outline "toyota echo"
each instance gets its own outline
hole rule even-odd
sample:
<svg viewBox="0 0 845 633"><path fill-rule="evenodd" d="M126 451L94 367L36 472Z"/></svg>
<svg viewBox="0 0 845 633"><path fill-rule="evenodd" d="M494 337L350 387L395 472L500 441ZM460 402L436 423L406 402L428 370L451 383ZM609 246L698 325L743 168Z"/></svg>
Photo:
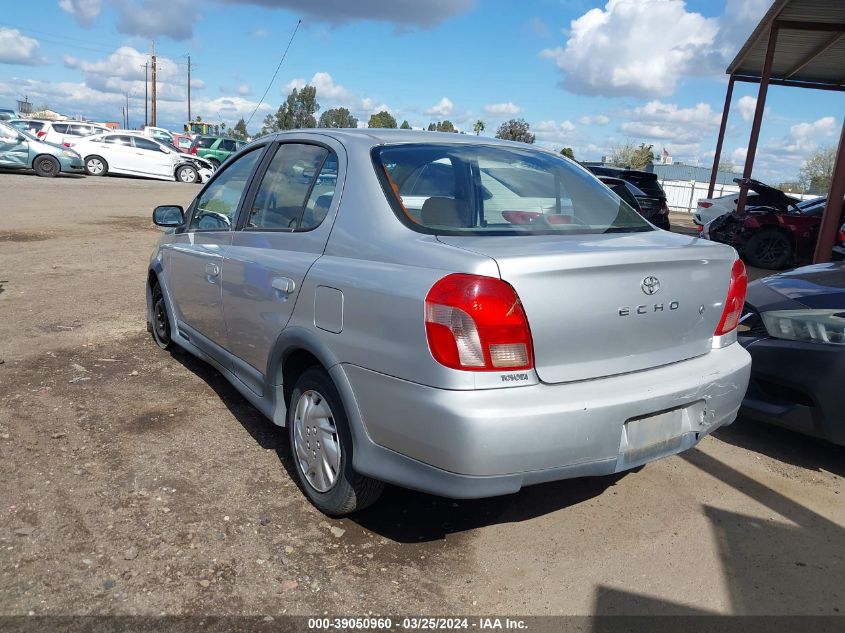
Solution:
<svg viewBox="0 0 845 633"><path fill-rule="evenodd" d="M658 230L585 170L569 160L523 144L449 134L387 130L311 130L263 136L229 159L186 209L167 205L154 209L154 223L167 228L148 266L148 325L161 348L177 345L212 364L271 421L287 429L301 488L315 506L330 516L349 513L375 502L386 482L456 499L508 494L535 483L623 471L692 447L706 435L734 420L749 381L750 355L735 341L746 292L746 272L733 247Z"/></svg>

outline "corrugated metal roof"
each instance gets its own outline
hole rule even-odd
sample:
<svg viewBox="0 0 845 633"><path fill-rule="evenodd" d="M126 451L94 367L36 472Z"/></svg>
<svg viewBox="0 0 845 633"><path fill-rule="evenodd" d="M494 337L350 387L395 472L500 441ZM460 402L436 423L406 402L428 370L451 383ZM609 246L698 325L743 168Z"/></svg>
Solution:
<svg viewBox="0 0 845 633"><path fill-rule="evenodd" d="M779 28L772 68L772 80L788 80L833 86L842 86L845 82L845 32L817 31ZM771 26L775 20L795 22L814 22L845 27L845 0L776 0L727 69L728 74L759 78L762 74Z"/></svg>
<svg viewBox="0 0 845 633"><path fill-rule="evenodd" d="M711 174L710 168L678 164L658 164L647 165L646 170L656 174L660 180L709 182ZM734 179L740 177L740 174L720 170L717 174L716 184L735 184Z"/></svg>

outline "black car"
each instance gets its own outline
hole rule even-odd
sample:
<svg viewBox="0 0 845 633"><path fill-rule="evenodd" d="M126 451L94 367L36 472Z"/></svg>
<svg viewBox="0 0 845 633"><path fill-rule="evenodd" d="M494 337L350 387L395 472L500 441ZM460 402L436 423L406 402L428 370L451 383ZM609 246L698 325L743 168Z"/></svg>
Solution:
<svg viewBox="0 0 845 633"><path fill-rule="evenodd" d="M636 196L642 215L653 224L664 230L670 230L669 211L666 195L659 182L656 174L640 170L613 167L598 163L583 163L583 166L597 176L602 177L610 177L623 180L631 184L641 192Z"/></svg>
<svg viewBox="0 0 845 633"><path fill-rule="evenodd" d="M745 417L773 424L827 440L845 446L845 407L841 406L845 372L845 263L837 262L804 267L749 283L744 313L739 326L739 341L752 355L751 381L740 411Z"/></svg>
<svg viewBox="0 0 845 633"><path fill-rule="evenodd" d="M606 185L623 200L630 206L639 213L643 214L642 208L638 199L646 194L627 181L617 178L605 176L598 176L599 180Z"/></svg>

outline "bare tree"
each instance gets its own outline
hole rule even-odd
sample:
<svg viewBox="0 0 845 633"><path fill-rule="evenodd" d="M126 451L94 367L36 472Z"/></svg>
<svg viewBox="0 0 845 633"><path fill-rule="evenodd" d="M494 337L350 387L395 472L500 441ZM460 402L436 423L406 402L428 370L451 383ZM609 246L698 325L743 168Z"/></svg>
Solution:
<svg viewBox="0 0 845 633"><path fill-rule="evenodd" d="M628 139L624 143L616 145L612 149L610 159L610 163L615 166L637 169L642 169L653 162L654 158L653 150L653 145L647 145L641 142L638 147Z"/></svg>

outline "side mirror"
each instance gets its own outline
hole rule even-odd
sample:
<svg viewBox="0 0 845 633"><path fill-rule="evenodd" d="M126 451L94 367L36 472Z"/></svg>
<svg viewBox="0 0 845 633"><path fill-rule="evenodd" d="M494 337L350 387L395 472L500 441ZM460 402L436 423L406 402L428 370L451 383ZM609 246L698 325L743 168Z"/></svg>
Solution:
<svg viewBox="0 0 845 633"><path fill-rule="evenodd" d="M184 223L184 212L181 206L169 205L162 205L155 208L153 212L153 223L158 226L168 228L172 228L180 226Z"/></svg>

